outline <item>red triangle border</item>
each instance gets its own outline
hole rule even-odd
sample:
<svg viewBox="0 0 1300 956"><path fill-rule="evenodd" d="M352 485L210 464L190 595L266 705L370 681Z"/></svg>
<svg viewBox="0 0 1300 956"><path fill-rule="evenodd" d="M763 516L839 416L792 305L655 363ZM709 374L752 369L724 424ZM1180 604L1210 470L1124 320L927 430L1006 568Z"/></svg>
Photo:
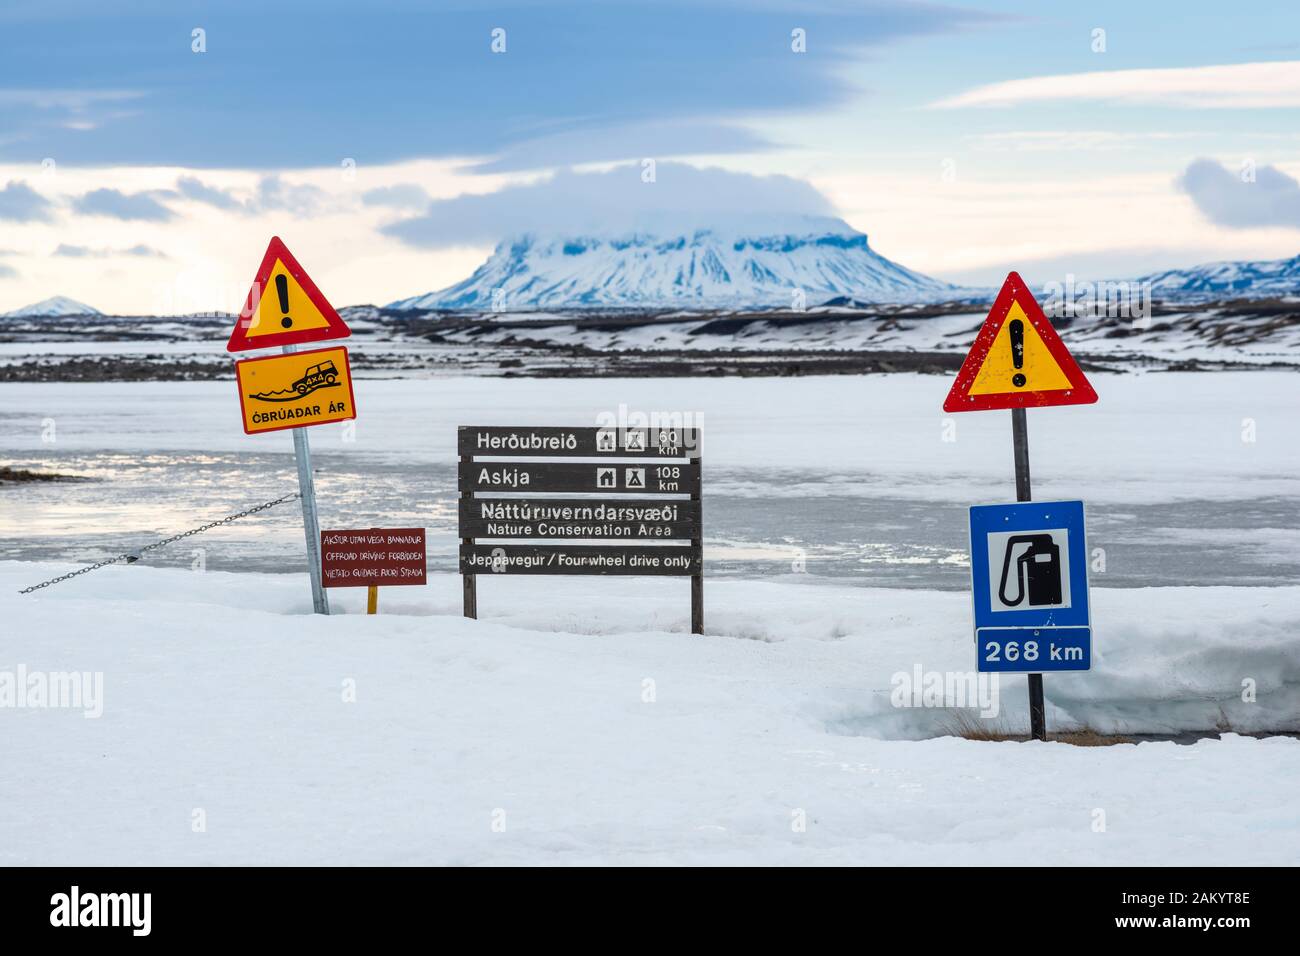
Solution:
<svg viewBox="0 0 1300 956"><path fill-rule="evenodd" d="M238 317L227 344L227 352L234 352L281 347L287 345L345 338L351 335L350 329L278 236L273 235L249 292L243 309ZM247 327L256 311L261 297L277 260L282 261L288 271L328 322L325 328L288 330L264 336L248 337Z"/></svg>
<svg viewBox="0 0 1300 956"><path fill-rule="evenodd" d="M943 404L944 412L957 412L1054 406L1095 403L1098 399L1097 394L1018 273L1009 273L961 367ZM1014 302L1019 304L1071 385L1069 389L1012 392L988 395L971 395L970 390Z"/></svg>

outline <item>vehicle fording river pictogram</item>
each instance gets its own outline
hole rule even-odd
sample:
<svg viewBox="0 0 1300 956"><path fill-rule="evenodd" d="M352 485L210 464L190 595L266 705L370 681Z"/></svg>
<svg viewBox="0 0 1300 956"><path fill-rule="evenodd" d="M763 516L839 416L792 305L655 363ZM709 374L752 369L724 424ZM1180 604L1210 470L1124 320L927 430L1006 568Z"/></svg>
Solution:
<svg viewBox="0 0 1300 956"><path fill-rule="evenodd" d="M356 418L347 349L340 346L328 348L245 360L235 363L245 431L251 433L322 424Z"/></svg>

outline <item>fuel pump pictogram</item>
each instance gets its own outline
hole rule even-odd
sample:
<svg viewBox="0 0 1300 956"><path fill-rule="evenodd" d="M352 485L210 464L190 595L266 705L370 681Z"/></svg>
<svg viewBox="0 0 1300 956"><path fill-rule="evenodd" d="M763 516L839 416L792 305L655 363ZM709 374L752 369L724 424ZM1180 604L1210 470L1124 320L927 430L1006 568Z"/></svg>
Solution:
<svg viewBox="0 0 1300 956"><path fill-rule="evenodd" d="M1032 606L1055 606L1063 603L1061 550L1050 533L1012 535L1006 541L999 586L998 597L1006 607ZM1015 579L1014 597L1008 596L1008 588L1014 565Z"/></svg>

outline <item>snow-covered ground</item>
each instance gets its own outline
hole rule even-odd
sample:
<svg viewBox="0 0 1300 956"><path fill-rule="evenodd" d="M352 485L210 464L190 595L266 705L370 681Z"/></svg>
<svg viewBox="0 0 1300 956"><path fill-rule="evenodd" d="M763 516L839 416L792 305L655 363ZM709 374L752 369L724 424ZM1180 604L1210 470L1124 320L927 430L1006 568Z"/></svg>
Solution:
<svg viewBox="0 0 1300 956"><path fill-rule="evenodd" d="M448 349L463 361L482 353L510 359L524 340L532 362L546 362L547 350L534 348L538 342L557 349L581 347L603 352L625 350L771 353L775 351L884 351L965 353L984 320L987 307L974 302L950 312L914 305L873 310L858 306L813 306L803 313L775 307L746 314L733 309L595 313L587 311L392 312L361 305L342 310L354 336L348 344L360 355L416 360L412 369L390 360L378 368L361 369L360 377L455 375L456 367L426 360ZM1300 325L1292 303L1240 301L1142 307L1142 317L1104 313L1052 318L1067 345L1086 362L1113 363L1126 368L1188 362L1295 366L1300 355ZM36 361L63 361L76 356L187 357L200 362L230 359L223 347L233 320L228 317L99 317L87 319L0 319L0 366ZM441 341L431 342L424 335L436 330Z"/></svg>
<svg viewBox="0 0 1300 956"><path fill-rule="evenodd" d="M531 323L522 333L531 340L596 349L690 350L863 350L967 352L988 311L974 305L970 311L930 317L903 315L870 318L854 317L849 309L812 309L807 315L762 317L696 316L677 322L632 326L574 326L571 317L526 313L508 314L501 318ZM1142 363L1148 359L1252 364L1295 363L1300 353L1300 324L1268 312L1238 314L1221 308L1190 307L1142 320L1081 317L1068 329L1061 321L1063 339L1072 350L1086 360ZM484 332L480 329L449 335L449 340L480 345L522 335L518 326Z"/></svg>
<svg viewBox="0 0 1300 956"><path fill-rule="evenodd" d="M0 863L483 863L1294 864L1300 856L1300 823L1293 802L1300 775L1300 742L1284 736L1096 747L913 738L956 726L957 709L893 707L891 697L915 671L969 671L973 658L965 596L751 580L710 584L706 636L687 635L687 585L682 581L487 580L480 589L481 622L459 618L459 578L437 574L427 588L385 589L376 618L359 614L364 591L335 595L336 616L311 617L305 578L113 567L25 598L12 593L50 566L0 563L1 672L102 671L102 716L38 708L0 710L5 772L0 779ZM1105 730L1174 729L1207 723L1247 730L1295 718L1300 690L1300 588L1107 590L1096 593L1098 656L1093 673L1046 678L1051 726L1083 720ZM993 725L1014 728L1025 724L1024 678L1000 681ZM1256 681L1257 703L1241 703L1241 680Z"/></svg>
<svg viewBox="0 0 1300 956"><path fill-rule="evenodd" d="M102 717L86 720L78 710L0 707L0 863L454 862L1283 864L1300 860L1300 741L1236 734L1300 730L1300 588L1289 580L1300 504L1300 423L1291 373L1093 375L1101 403L1029 414L1035 497L1083 497L1089 506L1090 544L1106 547L1109 570L1093 575L1095 666L1090 673L1046 677L1049 725L1142 735L1226 731L1224 739L1079 748L1060 743L984 743L943 736L964 721L1014 731L1026 726L1025 679L1007 676L974 707L896 707L917 671L966 679L975 664L963 568L965 506L1012 497L1008 414L942 415L947 379L912 375L784 379L358 381L356 433L334 426L312 429L324 526L424 524L452 544L454 434L457 424L596 424L598 414L690 413L704 430L707 634L687 635L688 586L684 580L490 577L480 582L480 622L461 619L459 579L440 556L426 588L384 589L377 618L360 615L364 592L333 592L336 616L312 617L293 505L189 541L207 549L207 572L188 571L192 548L98 571L23 597L15 591L74 566L92 537L124 550L291 490L290 436L243 436L230 382L0 385L0 457L13 464L80 471L96 481L0 488L0 543L7 554L67 555L64 561L0 561L0 695L6 673L102 672ZM1269 579L1270 587L1142 587L1144 566L1171 582ZM896 588L886 572L913 563L948 575ZM825 556L844 537L865 548L845 565ZM790 556L804 549L808 574L790 574ZM768 564L735 561L741 551L767 554ZM226 573L238 564L293 573Z"/></svg>

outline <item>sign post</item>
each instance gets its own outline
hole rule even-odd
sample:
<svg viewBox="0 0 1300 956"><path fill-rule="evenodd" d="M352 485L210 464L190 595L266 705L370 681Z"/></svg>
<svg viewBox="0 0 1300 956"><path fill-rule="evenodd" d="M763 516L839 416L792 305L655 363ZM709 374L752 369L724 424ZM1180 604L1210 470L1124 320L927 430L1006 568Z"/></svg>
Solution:
<svg viewBox="0 0 1300 956"><path fill-rule="evenodd" d="M671 575L691 577L691 633L703 634L703 588L700 441L698 429L642 428L460 427L458 435L460 507L459 528L464 617L477 616L477 576L483 574Z"/></svg>
<svg viewBox="0 0 1300 956"><path fill-rule="evenodd" d="M311 583L314 614L330 614L328 598L322 586L319 544L320 540L319 523L310 448L307 434L304 428L293 428L292 432L301 498L309 573ZM286 344L283 348L286 354L292 354L296 347Z"/></svg>
<svg viewBox="0 0 1300 956"><path fill-rule="evenodd" d="M1025 408L1096 403L1097 395L1019 275L1011 271L1005 281L956 378L942 407L947 412L1011 409L1014 469L1018 503L1032 501ZM1031 734L1034 739L1046 740L1046 728L1042 673L1028 672ZM972 537L972 568L980 548Z"/></svg>
<svg viewBox="0 0 1300 956"><path fill-rule="evenodd" d="M1018 503L1031 501L1031 487L1027 433L1027 417L1025 408L1011 408L1015 480ZM1046 740L1045 706L1042 673L1029 673L1028 678L1028 691L1031 729L1031 736L1038 740Z"/></svg>
<svg viewBox="0 0 1300 956"><path fill-rule="evenodd" d="M227 345L229 353L281 347L282 354L240 360L234 363L244 429L248 435L291 428L301 496L307 557L314 613L329 614L329 604L322 580L319 523L310 448L305 427L356 418L347 348L334 347L297 352L298 344L348 337L351 331L279 238L272 237Z"/></svg>
<svg viewBox="0 0 1300 956"><path fill-rule="evenodd" d="M691 546L701 557L697 573L691 576L691 606L692 634L702 635L704 631L704 606L702 552L703 547L702 530L702 475L701 480L690 498L695 504L696 532L691 539ZM695 446L698 452L698 434Z"/></svg>

